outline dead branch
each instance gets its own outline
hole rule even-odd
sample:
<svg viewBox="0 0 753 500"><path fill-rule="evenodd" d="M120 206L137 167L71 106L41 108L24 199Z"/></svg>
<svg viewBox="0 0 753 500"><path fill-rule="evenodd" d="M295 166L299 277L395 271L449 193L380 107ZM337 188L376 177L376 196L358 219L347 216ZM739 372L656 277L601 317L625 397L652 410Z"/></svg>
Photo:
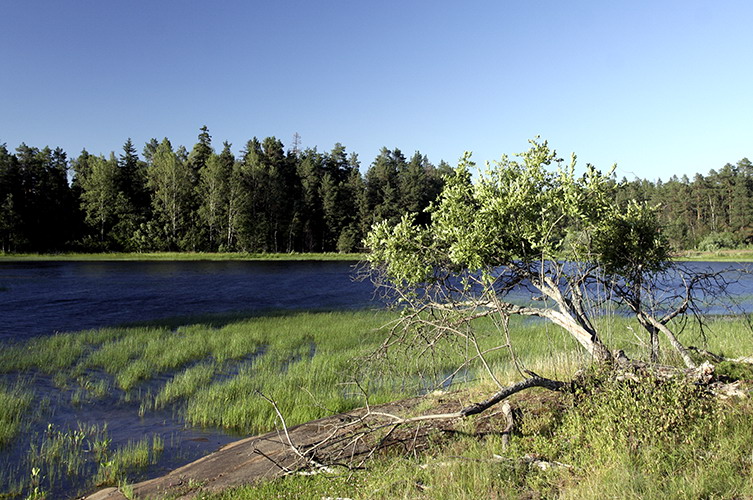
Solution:
<svg viewBox="0 0 753 500"><path fill-rule="evenodd" d="M279 419L280 419L284 434L289 447L293 452L296 455L307 464L312 466L322 472L331 472L331 468L318 462L311 457L303 454L292 442L284 417L280 411L275 401L257 390L257 394L270 403L273 407ZM273 461L273 463L284 470L288 469Z"/></svg>
<svg viewBox="0 0 753 500"><path fill-rule="evenodd" d="M484 401L469 405L456 412L440 414L431 414L405 418L390 414L381 412L373 412L370 414L386 417L393 421L388 425L400 425L430 420L453 419L468 417L482 412L514 394L533 387L540 387L559 392L566 390L571 385L563 382L545 378L528 371L529 376L531 377L503 388Z"/></svg>

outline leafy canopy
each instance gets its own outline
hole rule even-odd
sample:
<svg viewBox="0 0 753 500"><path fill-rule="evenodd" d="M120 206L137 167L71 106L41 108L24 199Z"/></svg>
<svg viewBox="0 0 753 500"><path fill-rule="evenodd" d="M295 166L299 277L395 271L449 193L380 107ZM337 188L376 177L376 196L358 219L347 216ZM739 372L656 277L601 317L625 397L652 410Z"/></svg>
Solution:
<svg viewBox="0 0 753 500"><path fill-rule="evenodd" d="M394 284L417 285L437 280L441 272L484 271L494 267L511 265L524 266L537 262L565 260L598 262L611 272L622 274L642 266L656 269L668 256L665 242L659 235L655 211L643 205L631 204L623 214L613 202L615 185L611 178L611 171L604 175L589 164L582 175L575 175L576 156L566 165L548 145L546 141L531 140L529 150L513 158L506 157L488 166L475 183L471 180L471 170L474 166L469 152L465 154L454 171L446 179L445 187L437 201L430 206L431 221L425 225L418 224L414 215L405 215L394 227L385 221L375 225L366 240L371 264L381 267Z"/></svg>

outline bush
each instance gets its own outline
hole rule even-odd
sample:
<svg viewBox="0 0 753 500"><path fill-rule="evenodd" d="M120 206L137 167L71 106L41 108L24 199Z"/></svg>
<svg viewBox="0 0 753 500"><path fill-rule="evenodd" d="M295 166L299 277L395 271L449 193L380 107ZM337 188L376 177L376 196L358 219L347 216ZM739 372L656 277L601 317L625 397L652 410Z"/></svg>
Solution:
<svg viewBox="0 0 753 500"><path fill-rule="evenodd" d="M741 243L735 234L728 232L711 232L698 243L697 248L700 251L717 251L723 249L733 249L738 247Z"/></svg>

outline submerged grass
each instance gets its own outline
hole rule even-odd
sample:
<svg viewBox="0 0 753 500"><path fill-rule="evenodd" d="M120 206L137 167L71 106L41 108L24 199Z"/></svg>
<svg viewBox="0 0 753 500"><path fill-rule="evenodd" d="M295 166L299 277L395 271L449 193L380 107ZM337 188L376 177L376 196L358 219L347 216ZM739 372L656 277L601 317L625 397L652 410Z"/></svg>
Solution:
<svg viewBox="0 0 753 500"><path fill-rule="evenodd" d="M31 483L15 485L15 492L19 493L25 490L32 496L45 497L51 492L60 492L61 487L76 491L81 489L81 482L100 485L115 485L127 479L128 475L141 470L154 463L164 449L162 438L157 435L130 442L117 449L113 449L106 424L78 424L75 428L59 429L50 424L42 434L33 439L25 463Z"/></svg>
<svg viewBox="0 0 753 500"><path fill-rule="evenodd" d="M31 405L34 395L27 387L21 384L17 384L11 387L0 385L0 447L4 446L11 442L19 432L23 421Z"/></svg>
<svg viewBox="0 0 753 500"><path fill-rule="evenodd" d="M100 461L95 480L95 484L99 486L110 485L116 485L126 480L129 473L145 468L151 464L155 463L164 449L164 443L159 435L154 435L150 438L145 437L137 441L130 441L124 446L116 450L109 459Z"/></svg>

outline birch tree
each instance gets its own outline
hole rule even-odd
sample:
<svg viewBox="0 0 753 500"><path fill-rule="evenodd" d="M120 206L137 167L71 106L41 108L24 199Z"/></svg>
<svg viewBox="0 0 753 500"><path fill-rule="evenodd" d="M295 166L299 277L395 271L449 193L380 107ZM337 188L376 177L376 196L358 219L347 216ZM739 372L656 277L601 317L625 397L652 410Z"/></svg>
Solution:
<svg viewBox="0 0 753 500"><path fill-rule="evenodd" d="M170 246L176 248L181 230L188 211L192 186L190 169L185 162L181 161L173 150L169 141L166 137L155 150L151 166L148 172L148 184L152 192L152 202L156 214L163 222Z"/></svg>

